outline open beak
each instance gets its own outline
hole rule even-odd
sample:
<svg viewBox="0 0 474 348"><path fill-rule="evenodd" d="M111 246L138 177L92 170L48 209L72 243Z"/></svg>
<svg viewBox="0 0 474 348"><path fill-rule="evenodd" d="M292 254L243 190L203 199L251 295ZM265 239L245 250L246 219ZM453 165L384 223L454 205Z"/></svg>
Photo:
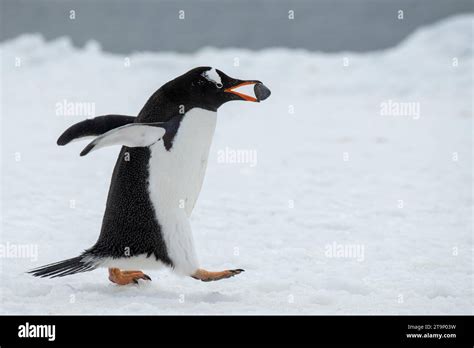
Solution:
<svg viewBox="0 0 474 348"><path fill-rule="evenodd" d="M269 89L259 81L239 81L237 84L224 90L225 92L235 94L243 100L254 102L259 102L268 98L271 93Z"/></svg>

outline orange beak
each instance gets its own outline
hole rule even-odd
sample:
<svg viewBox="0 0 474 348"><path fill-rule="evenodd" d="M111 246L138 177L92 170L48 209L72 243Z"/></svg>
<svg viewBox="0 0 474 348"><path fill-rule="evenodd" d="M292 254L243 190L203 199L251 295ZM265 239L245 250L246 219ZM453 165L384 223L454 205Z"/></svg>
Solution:
<svg viewBox="0 0 474 348"><path fill-rule="evenodd" d="M254 97L243 93L243 91L237 91L235 90L240 88L240 89L245 86L252 85L254 85L258 82L250 81L246 81L232 87L228 88L224 90L225 92L232 93L247 101L255 102L259 101Z"/></svg>

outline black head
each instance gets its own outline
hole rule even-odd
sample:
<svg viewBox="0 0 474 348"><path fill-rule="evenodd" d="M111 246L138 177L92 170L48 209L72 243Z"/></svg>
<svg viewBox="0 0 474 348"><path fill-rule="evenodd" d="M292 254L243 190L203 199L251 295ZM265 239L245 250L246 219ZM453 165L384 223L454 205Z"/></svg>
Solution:
<svg viewBox="0 0 474 348"><path fill-rule="evenodd" d="M255 102L259 102L269 97L272 92L258 80L241 80L230 77L219 70L209 67L199 67L193 69L169 82L161 88L166 97L176 101L186 101L186 104L211 110L216 110L223 104L229 101L236 100L241 100Z"/></svg>

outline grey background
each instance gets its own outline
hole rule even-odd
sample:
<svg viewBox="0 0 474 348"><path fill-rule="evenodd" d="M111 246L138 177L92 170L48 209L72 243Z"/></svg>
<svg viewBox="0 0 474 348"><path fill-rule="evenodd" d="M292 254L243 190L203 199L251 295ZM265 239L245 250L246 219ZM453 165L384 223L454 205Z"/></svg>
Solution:
<svg viewBox="0 0 474 348"><path fill-rule="evenodd" d="M48 40L63 36L70 36L76 46L81 46L91 39L97 40L107 52L128 53L136 51L169 51L192 52L204 46L259 49L269 47L305 48L309 50L330 52L341 51L362 51L379 50L395 45L419 26L428 24L451 15L473 11L473 0L467 0L273 0L241 0L237 1L223 0L102 0L1 0L1 16L0 41L18 36L23 33L41 33ZM398 9L404 9L404 21L397 20ZM76 12L76 20L70 20L68 12L73 8ZM185 10L185 20L178 20L178 10ZM288 10L295 10L295 20L288 20Z"/></svg>

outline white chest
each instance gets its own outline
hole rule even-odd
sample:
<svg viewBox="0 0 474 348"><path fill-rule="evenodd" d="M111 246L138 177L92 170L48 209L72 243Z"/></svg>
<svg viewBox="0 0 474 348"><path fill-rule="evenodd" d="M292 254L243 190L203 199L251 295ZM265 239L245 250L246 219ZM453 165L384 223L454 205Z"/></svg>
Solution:
<svg viewBox="0 0 474 348"><path fill-rule="evenodd" d="M200 192L205 174L209 152L216 125L216 112L195 108L187 113L182 120L173 141L170 151L166 151L162 140L151 147L151 157L149 166L150 180L150 190L160 208L169 210L182 209L190 216Z"/></svg>
<svg viewBox="0 0 474 348"><path fill-rule="evenodd" d="M149 164L149 187L150 197L162 230L162 234L167 245L168 252L177 269L185 273L191 272L197 265L197 258L195 254L189 220L191 214L201 189L207 166L208 155L216 125L217 116L215 112L194 108L187 113L183 118L174 139L170 151L166 150L162 140L151 146L151 156Z"/></svg>

